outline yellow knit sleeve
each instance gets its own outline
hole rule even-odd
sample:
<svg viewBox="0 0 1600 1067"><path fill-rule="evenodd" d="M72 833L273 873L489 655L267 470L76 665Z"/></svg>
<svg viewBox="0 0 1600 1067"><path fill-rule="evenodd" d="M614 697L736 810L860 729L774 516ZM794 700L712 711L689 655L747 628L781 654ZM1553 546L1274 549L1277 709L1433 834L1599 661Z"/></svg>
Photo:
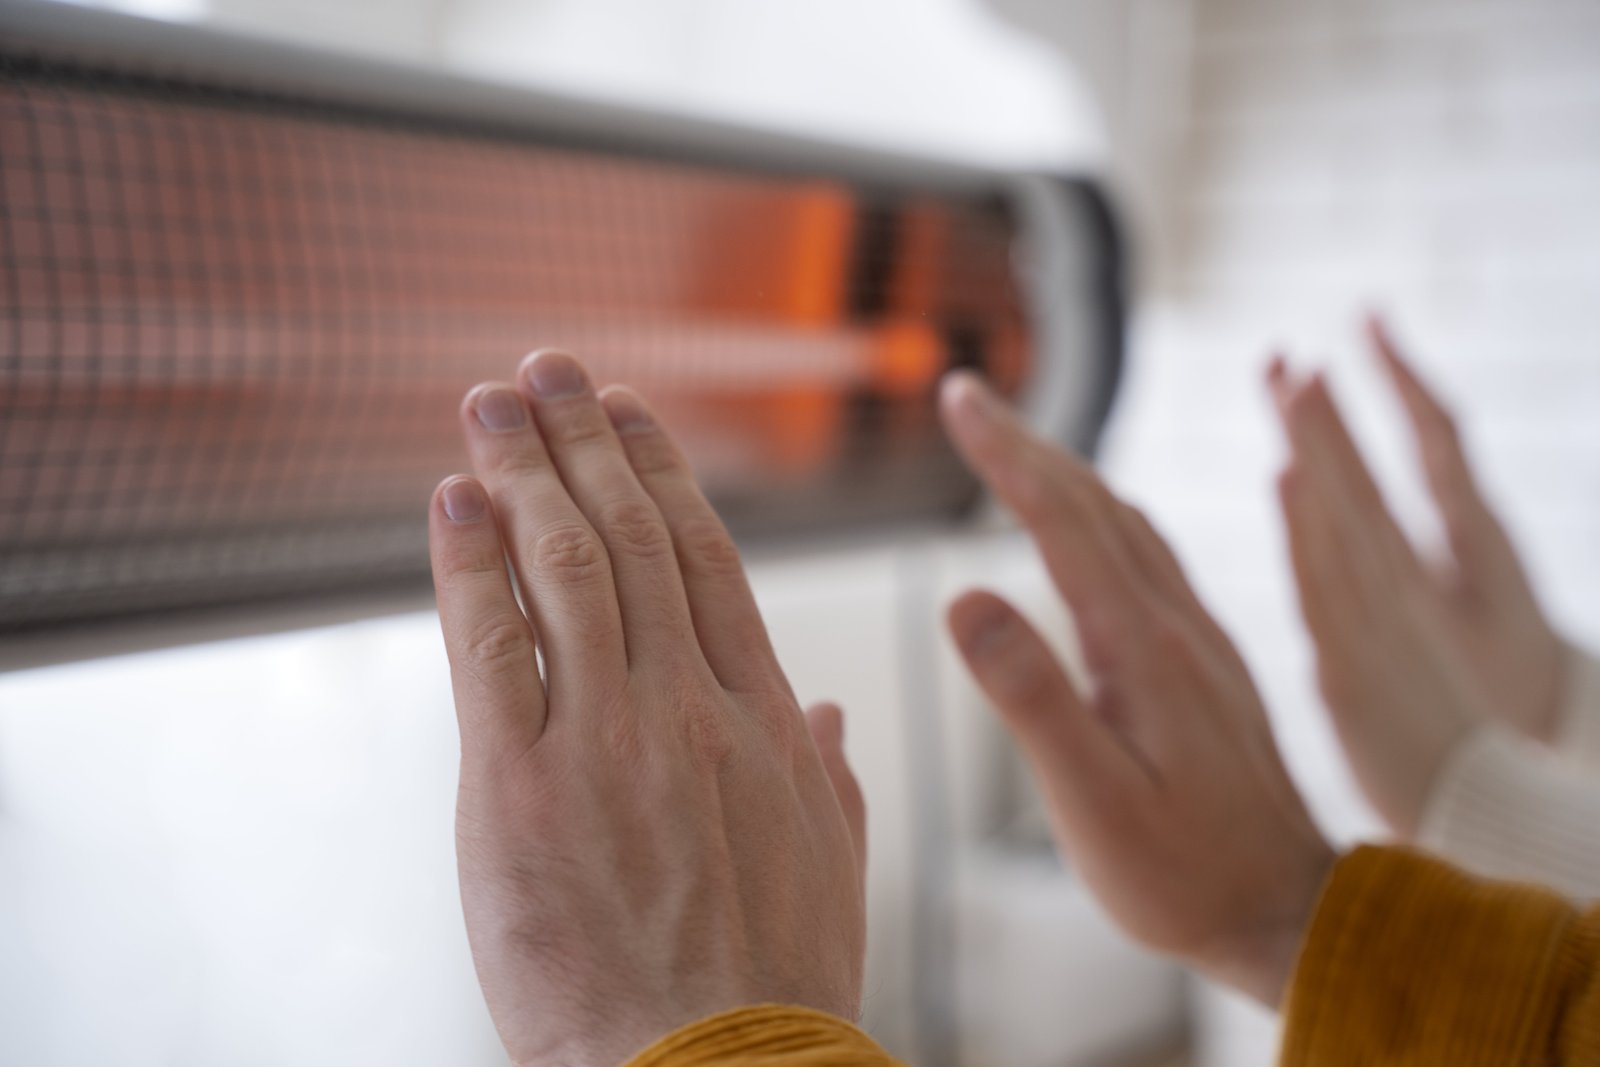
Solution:
<svg viewBox="0 0 1600 1067"><path fill-rule="evenodd" d="M743 1008L711 1016L669 1034L630 1059L624 1067L716 1067L737 1064L743 1067L900 1067L897 1062L860 1029L835 1016L803 1008L777 1005L764 1005Z"/></svg>
<svg viewBox="0 0 1600 1067"><path fill-rule="evenodd" d="M1285 1007L1282 1067L1372 1066L1395 1067L1518 1065L1565 1067L1600 1064L1600 908L1581 915L1569 902L1541 888L1476 880L1439 861L1408 849L1363 847L1340 859L1326 886L1302 948Z"/></svg>

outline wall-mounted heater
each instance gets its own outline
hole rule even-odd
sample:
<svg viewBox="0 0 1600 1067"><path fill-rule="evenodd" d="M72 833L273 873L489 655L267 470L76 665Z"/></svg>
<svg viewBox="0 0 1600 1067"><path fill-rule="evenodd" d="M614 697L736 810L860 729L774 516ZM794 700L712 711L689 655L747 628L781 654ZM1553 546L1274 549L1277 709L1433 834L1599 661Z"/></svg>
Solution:
<svg viewBox="0 0 1600 1067"><path fill-rule="evenodd" d="M0 633L55 631L91 622L418 583L426 576L424 503L437 478L464 465L454 411L472 382L506 375L526 350L560 345L584 356L599 381L626 380L653 398L689 448L716 503L744 539L830 533L910 520L955 521L978 491L950 454L933 417L935 381L950 366L979 367L1062 440L1091 451L1117 382L1122 326L1118 246L1111 213L1092 180L996 172L854 150L576 101L53 4L10 4L0 11Z"/></svg>

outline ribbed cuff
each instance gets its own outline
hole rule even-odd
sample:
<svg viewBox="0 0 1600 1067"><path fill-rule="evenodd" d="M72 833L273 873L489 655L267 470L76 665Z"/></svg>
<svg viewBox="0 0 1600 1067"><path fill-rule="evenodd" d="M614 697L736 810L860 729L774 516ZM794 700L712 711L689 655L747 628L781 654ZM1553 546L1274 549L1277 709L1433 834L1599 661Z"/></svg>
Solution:
<svg viewBox="0 0 1600 1067"><path fill-rule="evenodd" d="M1600 660L1568 644L1566 648L1564 675L1556 731L1551 747L1562 753L1591 766L1600 766Z"/></svg>
<svg viewBox="0 0 1600 1067"><path fill-rule="evenodd" d="M628 1060L624 1067L713 1067L726 1064L777 1067L881 1067L897 1063L862 1030L835 1016L806 1008L770 1004L742 1008L714 1015L673 1032Z"/></svg>
<svg viewBox="0 0 1600 1067"><path fill-rule="evenodd" d="M1418 833L1418 844L1482 876L1545 884L1578 901L1600 898L1600 776L1494 726L1483 725L1457 744L1433 785Z"/></svg>
<svg viewBox="0 0 1600 1067"><path fill-rule="evenodd" d="M1362 847L1340 860L1325 887L1301 952L1285 1008L1281 1067L1327 1067L1366 1063L1478 1065L1545 1062L1535 1054L1551 1048L1574 973L1568 936L1578 918L1568 903L1538 889L1479 882L1435 860L1405 849Z"/></svg>

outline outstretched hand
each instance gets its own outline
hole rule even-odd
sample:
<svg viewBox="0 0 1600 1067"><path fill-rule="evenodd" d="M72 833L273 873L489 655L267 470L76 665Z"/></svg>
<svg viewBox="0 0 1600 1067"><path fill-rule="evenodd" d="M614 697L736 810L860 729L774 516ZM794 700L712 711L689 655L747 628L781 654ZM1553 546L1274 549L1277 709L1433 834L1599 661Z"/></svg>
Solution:
<svg viewBox="0 0 1600 1067"><path fill-rule="evenodd" d="M462 761L456 834L461 888L473 958L495 1025L515 1063L616 1064L669 1031L717 1011L763 1002L794 1003L854 1019L860 1006L864 946L864 811L860 792L843 756L840 710L824 704L803 717L768 640L736 551L677 450L637 395L618 388L597 396L579 364L564 353L540 353L524 362L514 384L489 383L472 390L460 411L476 477L453 476L436 490L429 514L433 569L461 733Z"/></svg>
<svg viewBox="0 0 1600 1067"><path fill-rule="evenodd" d="M1315 826L1281 762L1261 700L1236 650L1202 606L1164 542L1139 512L1117 499L1087 466L1034 435L974 376L959 373L946 380L941 407L947 429L964 459L1026 527L1077 624L1090 678L1089 691L1080 693L1039 636L1014 608L990 592L969 592L950 608L950 627L969 667L1016 737L1046 793L1058 843L1114 918L1134 937L1277 1006L1334 853Z"/></svg>
<svg viewBox="0 0 1600 1067"><path fill-rule="evenodd" d="M1291 463L1280 479L1280 494L1303 615L1316 647L1320 688L1357 779L1381 815L1403 837L1417 832L1434 781L1455 745L1477 724L1497 718L1529 736L1548 738L1554 728L1563 660L1562 644L1541 613L1514 548L1476 485L1452 418L1399 354L1380 322L1372 322L1370 335L1409 415L1431 491L1446 530L1450 558L1433 564L1420 558L1392 517L1320 374L1299 378L1279 359L1269 369L1269 382L1291 447Z"/></svg>

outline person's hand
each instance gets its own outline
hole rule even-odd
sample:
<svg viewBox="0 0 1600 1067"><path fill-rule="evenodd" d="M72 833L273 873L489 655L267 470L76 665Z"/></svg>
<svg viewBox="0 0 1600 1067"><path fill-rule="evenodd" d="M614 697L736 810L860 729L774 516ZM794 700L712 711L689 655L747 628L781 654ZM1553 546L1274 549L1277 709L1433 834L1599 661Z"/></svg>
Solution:
<svg viewBox="0 0 1600 1067"><path fill-rule="evenodd" d="M1453 417L1403 357L1383 322L1375 317L1368 322L1369 337L1398 394L1412 428L1425 477L1446 534L1448 558L1429 566L1427 576L1446 626L1485 691L1489 711L1524 735L1548 743L1556 731L1565 663L1564 645L1539 605L1524 568L1504 528L1479 489Z"/></svg>
<svg viewBox="0 0 1600 1067"><path fill-rule="evenodd" d="M562 353L542 353L525 360L514 385L487 383L469 393L460 412L476 476L446 479L429 509L433 571L462 737L457 843L462 899L476 969L498 1032L516 1064L614 1065L681 1025L726 1009L769 1001L804 1006L855 1019L860 1007L864 944L862 796L843 758L840 712L822 705L803 718L769 643L734 546L698 489L684 460L636 395L617 388L598 398L576 360Z"/></svg>
<svg viewBox="0 0 1600 1067"><path fill-rule="evenodd" d="M940 397L944 421L962 457L1029 530L1076 621L1092 685L1080 694L1041 638L1012 606L989 592L967 592L950 608L949 625L968 666L1016 736L1046 794L1058 842L1097 897L1129 934L1156 949L1177 956L1273 1006L1278 1004L1334 853L1314 824L1281 762L1261 700L1237 652L1197 599L1170 551L1140 513L1115 498L1088 467L1033 435L973 375L953 374Z"/></svg>
<svg viewBox="0 0 1600 1067"><path fill-rule="evenodd" d="M1402 836L1413 836L1418 829L1433 781L1454 746L1490 712L1452 635L1435 587L1384 504L1320 375L1297 381L1281 360L1274 360L1268 378L1290 441L1292 460L1278 482L1302 613L1315 645L1318 683L1358 782L1380 815Z"/></svg>

